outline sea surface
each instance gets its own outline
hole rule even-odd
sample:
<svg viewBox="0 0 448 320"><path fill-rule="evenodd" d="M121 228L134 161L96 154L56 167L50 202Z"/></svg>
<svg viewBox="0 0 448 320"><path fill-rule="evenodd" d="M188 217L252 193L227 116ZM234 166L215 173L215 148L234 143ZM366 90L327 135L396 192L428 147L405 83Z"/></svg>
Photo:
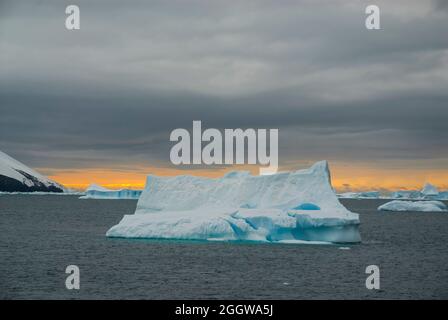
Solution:
<svg viewBox="0 0 448 320"><path fill-rule="evenodd" d="M134 200L80 200L75 196L0 195L0 299L448 299L448 213L393 213L377 212L376 208L387 200L340 200L348 209L360 213L362 243L355 245L312 245L179 241L110 239L105 237L106 231L126 214L133 214L136 204ZM68 290L65 286L66 275L65 270L68 265L77 265L80 269L80 290ZM380 290L368 290L365 285L367 275L364 271L368 265L377 265L380 270Z"/></svg>

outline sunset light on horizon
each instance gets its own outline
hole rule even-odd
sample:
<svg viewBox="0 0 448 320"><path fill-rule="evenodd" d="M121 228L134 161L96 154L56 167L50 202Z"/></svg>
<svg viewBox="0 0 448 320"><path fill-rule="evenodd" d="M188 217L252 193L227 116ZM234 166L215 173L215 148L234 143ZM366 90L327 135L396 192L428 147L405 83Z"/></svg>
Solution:
<svg viewBox="0 0 448 320"><path fill-rule="evenodd" d="M49 177L69 188L83 191L91 184L98 184L104 187L112 189L128 188L133 189L141 189L145 187L146 176L150 174L162 176L190 175L217 178L222 176L228 172L236 170L248 170L253 175L258 175L258 166L254 165L239 166L238 165L211 169L184 169L165 167L139 167L135 170L127 170L108 168L90 168L71 170L40 168L41 173L51 172ZM338 162L330 163L332 185L339 192L381 190L385 191L408 190L420 190L426 182L430 183L442 190L448 190L448 174L447 170L405 169L398 170L392 169L384 169L359 165L347 165ZM290 171L291 169L284 170L280 166L280 171Z"/></svg>

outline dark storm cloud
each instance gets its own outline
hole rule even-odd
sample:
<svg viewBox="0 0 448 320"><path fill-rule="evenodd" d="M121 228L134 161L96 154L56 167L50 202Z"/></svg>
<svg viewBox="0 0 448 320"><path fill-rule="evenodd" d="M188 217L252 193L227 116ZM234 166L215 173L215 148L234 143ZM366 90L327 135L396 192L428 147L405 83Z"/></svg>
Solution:
<svg viewBox="0 0 448 320"><path fill-rule="evenodd" d="M0 27L0 148L34 166L71 168L128 163L168 164L170 131L178 127L191 128L191 120L202 120L205 127L228 128L245 127L280 128L280 161L285 164L292 160L323 158L353 161L428 159L447 159L448 73L448 20L435 9L441 6L439 2L411 1L376 1L382 11L382 31L367 31L364 27L364 11L367 1L284 1L213 2L205 1L77 1L81 9L81 30L68 32L64 27L66 3L53 1L30 3L9 1L2 3Z"/></svg>

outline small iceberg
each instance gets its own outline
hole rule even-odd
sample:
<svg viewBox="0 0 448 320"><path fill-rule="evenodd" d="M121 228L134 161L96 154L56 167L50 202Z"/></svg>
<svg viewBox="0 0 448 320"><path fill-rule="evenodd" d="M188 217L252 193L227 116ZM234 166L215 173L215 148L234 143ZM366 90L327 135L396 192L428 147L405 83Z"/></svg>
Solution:
<svg viewBox="0 0 448 320"><path fill-rule="evenodd" d="M79 199L138 199L143 191L140 190L123 189L115 190L111 190L95 184L91 184L85 191L85 195L80 197Z"/></svg>
<svg viewBox="0 0 448 320"><path fill-rule="evenodd" d="M438 196L439 194L437 187L429 183L426 183L421 191L421 193L425 196Z"/></svg>
<svg viewBox="0 0 448 320"><path fill-rule="evenodd" d="M106 237L177 239L233 241L231 240L288 243L355 243L361 241L358 229L359 223L358 214L348 211L338 200L330 182L330 174L326 160L315 164L309 169L270 175L253 176L246 172L231 173L217 179L189 176L164 177L148 176L145 188L137 204L135 215L125 215L119 223L108 230Z"/></svg>
<svg viewBox="0 0 448 320"><path fill-rule="evenodd" d="M423 199L423 197L420 191L412 190L400 190L392 193L391 196L392 199L413 199L417 200L419 199Z"/></svg>
<svg viewBox="0 0 448 320"><path fill-rule="evenodd" d="M378 207L378 211L407 211L416 212L414 211L423 212L443 212L448 211L446 206L443 202L437 201L411 201L393 200L382 205Z"/></svg>
<svg viewBox="0 0 448 320"><path fill-rule="evenodd" d="M422 196L426 199L438 199L439 193L437 187L429 183L426 183L421 191Z"/></svg>

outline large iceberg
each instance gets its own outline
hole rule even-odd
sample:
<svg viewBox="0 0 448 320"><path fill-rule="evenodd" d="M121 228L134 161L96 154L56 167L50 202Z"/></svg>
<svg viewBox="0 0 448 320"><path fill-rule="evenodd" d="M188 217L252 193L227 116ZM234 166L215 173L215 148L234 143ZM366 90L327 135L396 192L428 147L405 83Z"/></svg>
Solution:
<svg viewBox="0 0 448 320"><path fill-rule="evenodd" d="M326 160L315 164L309 169L263 176L253 176L248 172L240 171L228 173L224 177L215 179L189 176L166 177L148 176L145 188L138 202L135 214L124 216L121 221L106 232L107 237L184 239L207 240L246 240L272 242L298 242L309 241L342 242L352 243L361 241L358 229L359 221L358 214L350 212L339 202L331 185L329 169Z"/></svg>
<svg viewBox="0 0 448 320"><path fill-rule="evenodd" d="M140 190L123 189L115 190L111 190L95 184L91 184L85 191L85 195L80 197L80 199L138 199L143 191Z"/></svg>
<svg viewBox="0 0 448 320"><path fill-rule="evenodd" d="M443 202L437 201L411 201L393 200L382 205L378 207L378 210L383 211L412 211L433 212L442 212L447 211L447 206Z"/></svg>

